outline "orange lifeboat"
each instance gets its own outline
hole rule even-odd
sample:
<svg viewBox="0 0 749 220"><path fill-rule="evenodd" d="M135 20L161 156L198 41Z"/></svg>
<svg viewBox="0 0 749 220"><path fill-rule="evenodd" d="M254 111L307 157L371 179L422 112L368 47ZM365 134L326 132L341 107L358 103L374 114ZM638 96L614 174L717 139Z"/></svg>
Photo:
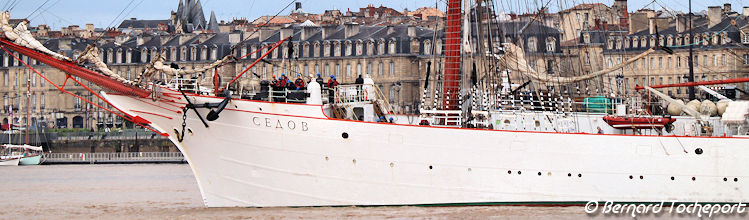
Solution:
<svg viewBox="0 0 749 220"><path fill-rule="evenodd" d="M622 129L652 129L654 128L659 129L671 124L677 120L668 116L666 117L633 117L611 116L604 116L603 119L606 122L611 126L615 128Z"/></svg>

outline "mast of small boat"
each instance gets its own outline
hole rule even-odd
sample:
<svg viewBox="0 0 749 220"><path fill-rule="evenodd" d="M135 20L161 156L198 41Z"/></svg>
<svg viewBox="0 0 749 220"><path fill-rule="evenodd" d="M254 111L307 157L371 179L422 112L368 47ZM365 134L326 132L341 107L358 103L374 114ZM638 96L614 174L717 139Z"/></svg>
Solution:
<svg viewBox="0 0 749 220"><path fill-rule="evenodd" d="M30 103L30 99L31 93L30 95L31 79L31 73L27 73L29 74L26 74L27 78L27 91L26 95L27 99L26 100L26 119L25 144L28 145L29 143L29 130L30 114L31 108Z"/></svg>
<svg viewBox="0 0 749 220"><path fill-rule="evenodd" d="M689 40L689 55L688 60L689 64L688 65L689 69L688 82L694 82L694 71L693 56L694 36L694 31L692 17L692 7L691 0L689 0L689 10L688 14L690 35ZM695 100L695 91L694 86L689 86L688 89L689 100Z"/></svg>

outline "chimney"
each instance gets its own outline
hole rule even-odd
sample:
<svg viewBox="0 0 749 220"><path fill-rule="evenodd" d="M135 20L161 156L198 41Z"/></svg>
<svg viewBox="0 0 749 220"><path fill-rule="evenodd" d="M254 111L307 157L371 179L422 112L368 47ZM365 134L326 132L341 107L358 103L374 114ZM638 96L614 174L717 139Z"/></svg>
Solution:
<svg viewBox="0 0 749 220"><path fill-rule="evenodd" d="M86 31L92 32L95 31L94 25L92 24L87 24L85 25Z"/></svg>
<svg viewBox="0 0 749 220"><path fill-rule="evenodd" d="M299 10L302 9L302 3L300 2L295 2L295 10Z"/></svg>
<svg viewBox="0 0 749 220"><path fill-rule="evenodd" d="M742 15L745 16L749 16L749 6L744 6L746 7L743 7Z"/></svg>
<svg viewBox="0 0 749 220"><path fill-rule="evenodd" d="M189 40L193 38L195 36L192 34L184 34L180 35L178 40L180 45L185 44L187 40Z"/></svg>
<svg viewBox="0 0 749 220"><path fill-rule="evenodd" d="M230 44L238 44L241 40L241 32L233 32L229 34L229 40Z"/></svg>
<svg viewBox="0 0 749 220"><path fill-rule="evenodd" d="M358 34L360 30L360 25L356 23L347 23L344 25L345 31L345 38L349 38L354 36Z"/></svg>
<svg viewBox="0 0 749 220"><path fill-rule="evenodd" d="M389 35L395 32L395 27L390 25L387 26L387 30L386 34Z"/></svg>
<svg viewBox="0 0 749 220"><path fill-rule="evenodd" d="M711 28L718 24L722 19L722 10L720 6L709 6L708 9L708 28Z"/></svg>
<svg viewBox="0 0 749 220"><path fill-rule="evenodd" d="M336 25L326 25L322 26L322 37L323 39L327 39L337 30L338 26Z"/></svg>
<svg viewBox="0 0 749 220"><path fill-rule="evenodd" d="M649 34L655 34L656 30L656 26L657 22L656 22L655 18L652 18L648 19L648 22Z"/></svg>
<svg viewBox="0 0 749 220"><path fill-rule="evenodd" d="M275 33L275 30L264 28L259 31L260 32L260 36L259 41L262 42L266 41L267 39Z"/></svg>
<svg viewBox="0 0 749 220"><path fill-rule="evenodd" d="M730 6L733 6L729 3L725 3L724 6L723 11L724 13L728 13L732 12L732 7Z"/></svg>
<svg viewBox="0 0 749 220"><path fill-rule="evenodd" d="M407 35L412 38L415 38L416 36L416 27L412 25L409 25L407 28Z"/></svg>
<svg viewBox="0 0 749 220"><path fill-rule="evenodd" d="M301 36L301 40L307 40L314 35L318 28L314 26L303 26L302 29Z"/></svg>
<svg viewBox="0 0 749 220"><path fill-rule="evenodd" d="M678 15L676 18L676 29L677 33L683 33L687 31L688 19L688 17L683 15Z"/></svg>
<svg viewBox="0 0 749 220"><path fill-rule="evenodd" d="M280 39L284 39L293 35L294 31L294 29L289 27L287 28L282 28L280 31Z"/></svg>

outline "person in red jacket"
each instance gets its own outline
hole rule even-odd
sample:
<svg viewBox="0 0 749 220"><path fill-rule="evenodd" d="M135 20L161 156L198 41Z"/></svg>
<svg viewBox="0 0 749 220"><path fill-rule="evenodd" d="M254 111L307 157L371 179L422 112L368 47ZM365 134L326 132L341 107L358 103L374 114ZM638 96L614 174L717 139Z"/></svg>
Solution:
<svg viewBox="0 0 749 220"><path fill-rule="evenodd" d="M330 75L330 78L327 83L327 87L329 90L329 103L333 103L334 102L335 92L335 87L340 84L336 81L336 79L335 75Z"/></svg>
<svg viewBox="0 0 749 220"><path fill-rule="evenodd" d="M301 74L297 74L297 78L294 83L296 90L301 90L305 88L305 83L301 76Z"/></svg>

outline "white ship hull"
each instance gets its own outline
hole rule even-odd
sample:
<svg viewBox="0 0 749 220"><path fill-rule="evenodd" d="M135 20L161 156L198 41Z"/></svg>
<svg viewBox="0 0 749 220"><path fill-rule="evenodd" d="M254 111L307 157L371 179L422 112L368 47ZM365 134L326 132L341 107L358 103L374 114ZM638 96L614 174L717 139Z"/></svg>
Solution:
<svg viewBox="0 0 749 220"><path fill-rule="evenodd" d="M146 118L157 129L169 134L169 138L182 151L194 172L206 206L211 207L329 206L376 205L544 203L584 203L591 200L605 200L639 202L656 202L674 200L682 202L749 202L749 169L742 167L749 158L749 139L578 134L562 133L441 128L336 120L325 117L321 106L233 100L216 121L208 122L210 128L205 128L192 111L188 111L186 136L181 143L174 131L182 131L182 107L186 102L177 92L169 91L164 94L167 98L158 102L119 95L104 95L118 108L130 114ZM219 102L220 98L196 97L196 103ZM207 115L208 109L200 109L202 116Z"/></svg>

